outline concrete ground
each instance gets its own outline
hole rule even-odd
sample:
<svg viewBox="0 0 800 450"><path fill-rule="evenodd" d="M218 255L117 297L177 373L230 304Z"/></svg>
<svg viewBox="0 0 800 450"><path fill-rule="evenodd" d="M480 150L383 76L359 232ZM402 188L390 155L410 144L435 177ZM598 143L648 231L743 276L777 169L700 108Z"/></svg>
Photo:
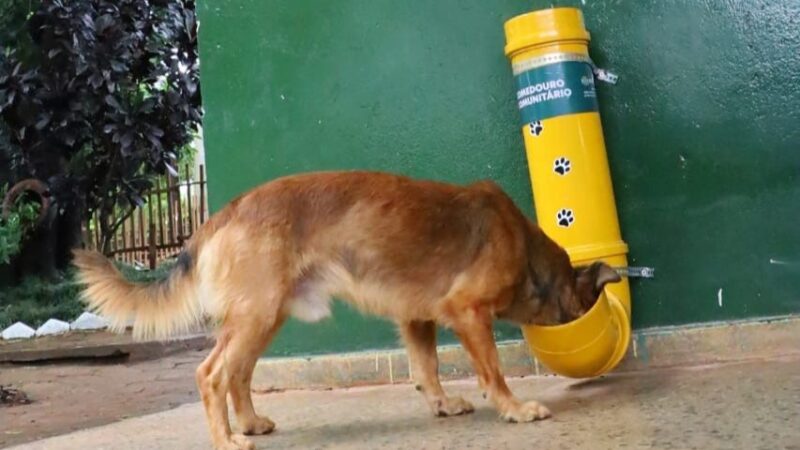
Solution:
<svg viewBox="0 0 800 450"><path fill-rule="evenodd" d="M257 447L263 449L513 449L534 448L557 449L800 449L800 357L789 358L623 373L583 382L553 377L529 377L510 380L511 387L521 398L542 400L554 412L553 419L530 424L507 424L499 421L496 414L480 396L473 379L448 383L445 388L472 401L478 408L473 415L449 418L433 418L411 385L394 385L326 391L299 391L255 395L257 409L277 422L275 434L253 438ZM191 403L170 410L21 445L18 449L109 449L122 450L145 449L210 449L201 404Z"/></svg>

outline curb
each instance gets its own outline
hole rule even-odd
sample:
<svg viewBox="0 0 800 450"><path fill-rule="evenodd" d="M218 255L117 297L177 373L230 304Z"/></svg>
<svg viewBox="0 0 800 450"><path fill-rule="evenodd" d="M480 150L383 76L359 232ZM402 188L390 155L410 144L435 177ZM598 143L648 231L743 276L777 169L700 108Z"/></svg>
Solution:
<svg viewBox="0 0 800 450"><path fill-rule="evenodd" d="M800 355L800 316L793 315L771 318L687 326L656 328L636 331L632 335L628 353L616 371L625 372L674 366L686 366L794 355ZM259 359L253 377L253 390L264 392L288 389L332 389L377 384L410 383L408 359L404 350L397 349L321 356ZM535 375L554 375L529 354L526 343L522 340L499 342L498 351L504 374L508 377ZM443 380L463 378L474 376L468 357L459 345L438 346L440 376Z"/></svg>
<svg viewBox="0 0 800 450"><path fill-rule="evenodd" d="M179 337L173 340L163 342L153 341L135 341L130 333L118 334L105 331L73 332L61 335L40 337L33 339L0 342L0 363L22 363L74 359L126 357L130 361L138 361L157 358L188 350L200 350L214 346L214 337L206 334L198 334Z"/></svg>

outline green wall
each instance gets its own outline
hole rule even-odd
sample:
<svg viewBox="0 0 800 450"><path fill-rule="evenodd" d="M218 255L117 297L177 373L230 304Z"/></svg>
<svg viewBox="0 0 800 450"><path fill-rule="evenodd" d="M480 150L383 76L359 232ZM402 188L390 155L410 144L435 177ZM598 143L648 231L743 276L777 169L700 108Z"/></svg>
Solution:
<svg viewBox="0 0 800 450"><path fill-rule="evenodd" d="M794 1L631 1L593 0L582 7L593 38L592 55L598 64L613 69L621 78L617 86L600 86L599 95L624 237L631 246L631 264L656 267L656 280L633 280L634 327L643 327L766 316L800 312L800 31L800 4ZM530 190L508 62L503 54L503 22L512 16L554 2L509 0L440 0L434 1L338 0L332 3L303 0L206 0L200 2L200 36L210 203L215 211L241 191L281 175L309 170L366 168L403 172L414 176L460 182L489 178L497 180L526 212L532 215ZM288 324L271 350L277 354L315 353L396 346L393 328L339 306L336 317L320 325ZM515 327L500 326L498 338L520 337ZM580 0L555 4L581 6Z"/></svg>

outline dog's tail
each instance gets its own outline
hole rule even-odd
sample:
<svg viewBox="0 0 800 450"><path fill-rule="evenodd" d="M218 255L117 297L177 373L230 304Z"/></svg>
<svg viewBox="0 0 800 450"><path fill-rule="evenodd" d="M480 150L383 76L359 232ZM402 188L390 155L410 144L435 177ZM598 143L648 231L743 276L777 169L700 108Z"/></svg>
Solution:
<svg viewBox="0 0 800 450"><path fill-rule="evenodd" d="M149 283L135 283L126 279L113 263L99 252L82 250L75 250L74 255L74 263L79 270L79 281L84 284L83 299L90 309L109 321L110 328L115 331L123 331L133 319L133 335L135 339L157 339L161 340L197 329L205 321L205 315L196 291L197 277L194 258L190 250L186 250L178 257L178 262L166 279Z"/></svg>

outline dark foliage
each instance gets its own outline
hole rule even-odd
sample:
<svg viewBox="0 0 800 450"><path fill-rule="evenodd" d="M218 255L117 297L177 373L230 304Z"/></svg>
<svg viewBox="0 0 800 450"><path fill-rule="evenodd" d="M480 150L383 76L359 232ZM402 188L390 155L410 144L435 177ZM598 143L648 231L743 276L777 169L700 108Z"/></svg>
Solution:
<svg viewBox="0 0 800 450"><path fill-rule="evenodd" d="M116 208L129 209L144 202L142 195L156 174L172 173L181 149L189 143L201 120L194 0L44 0L27 20L27 45L19 38L15 38L0 57L0 135L0 147L4 142L14 178L39 178L47 183L58 215L79 213L79 217L68 221L71 228L96 210L111 218ZM114 224L101 223L106 237L113 232Z"/></svg>

